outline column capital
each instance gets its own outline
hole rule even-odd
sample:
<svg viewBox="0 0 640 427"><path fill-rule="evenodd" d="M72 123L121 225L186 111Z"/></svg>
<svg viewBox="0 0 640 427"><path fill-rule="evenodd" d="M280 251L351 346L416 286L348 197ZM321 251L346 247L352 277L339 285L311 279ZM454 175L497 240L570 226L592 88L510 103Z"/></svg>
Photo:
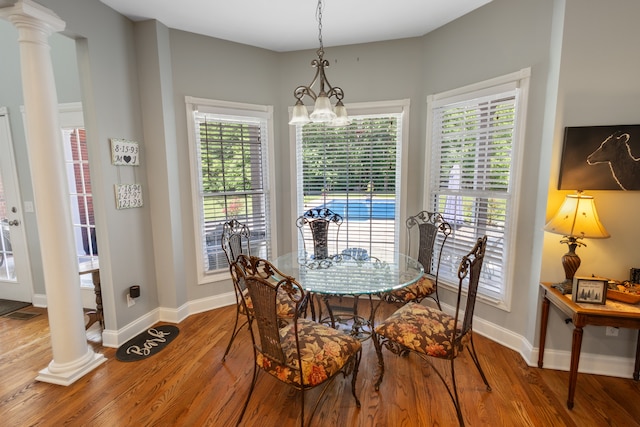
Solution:
<svg viewBox="0 0 640 427"><path fill-rule="evenodd" d="M10 21L17 27L28 26L50 34L64 30L66 23L61 19L51 10L39 4L32 0L19 0L11 6L0 8L0 18Z"/></svg>

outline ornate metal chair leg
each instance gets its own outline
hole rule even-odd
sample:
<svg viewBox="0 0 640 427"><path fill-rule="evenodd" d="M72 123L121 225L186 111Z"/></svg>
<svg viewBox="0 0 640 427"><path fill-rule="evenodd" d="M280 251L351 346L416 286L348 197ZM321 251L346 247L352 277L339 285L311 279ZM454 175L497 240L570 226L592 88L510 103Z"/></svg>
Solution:
<svg viewBox="0 0 640 427"><path fill-rule="evenodd" d="M239 322L239 318L240 314L237 305L235 321L232 334L229 341L222 359L223 363L224 362L230 350L232 344L239 331L244 325L244 324L238 326Z"/></svg>
<svg viewBox="0 0 640 427"><path fill-rule="evenodd" d="M470 340L471 344L471 347L467 346L467 348L477 369L481 376L483 381L486 386L487 391L491 391L492 390L490 385L484 373L479 361L478 357L476 353L474 344L473 339L473 333L471 332Z"/></svg>
<svg viewBox="0 0 640 427"><path fill-rule="evenodd" d="M352 393L356 401L356 404L357 408L361 408L361 404L359 399L356 393L356 386L357 376L361 359L362 354L362 350L360 349L361 350L356 353L356 355L354 359L354 365L352 375Z"/></svg>
<svg viewBox="0 0 640 427"><path fill-rule="evenodd" d="M375 330L372 329L371 337L374 344L375 349L378 360L378 367L379 373L374 385L374 390L378 391L384 375L384 361L382 351L382 339L384 338L375 333Z"/></svg>
<svg viewBox="0 0 640 427"><path fill-rule="evenodd" d="M258 365L254 364L254 371L251 385L248 393L247 398L242 409L240 416L238 419L236 426L237 427L239 426L242 420L247 408L257 380L258 370L257 366Z"/></svg>
<svg viewBox="0 0 640 427"><path fill-rule="evenodd" d="M461 410L459 398L457 389L457 385L455 373L455 369L454 358L451 361L451 371L453 387L453 393L452 398L455 408L460 427L464 427L465 425L463 417Z"/></svg>

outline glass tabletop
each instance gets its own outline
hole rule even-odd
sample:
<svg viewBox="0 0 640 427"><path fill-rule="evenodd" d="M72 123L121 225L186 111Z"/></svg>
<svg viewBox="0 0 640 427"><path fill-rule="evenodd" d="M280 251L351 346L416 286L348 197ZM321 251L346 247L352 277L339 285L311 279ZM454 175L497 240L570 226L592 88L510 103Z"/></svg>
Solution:
<svg viewBox="0 0 640 427"><path fill-rule="evenodd" d="M293 277L308 291L324 294L347 295L355 295L374 294L388 291L406 286L415 282L423 275L424 270L421 264L409 256L399 253L387 253L381 258L369 257L363 258L345 255L338 255L321 260L305 257L304 253L292 252L279 257L272 263L283 273Z"/></svg>

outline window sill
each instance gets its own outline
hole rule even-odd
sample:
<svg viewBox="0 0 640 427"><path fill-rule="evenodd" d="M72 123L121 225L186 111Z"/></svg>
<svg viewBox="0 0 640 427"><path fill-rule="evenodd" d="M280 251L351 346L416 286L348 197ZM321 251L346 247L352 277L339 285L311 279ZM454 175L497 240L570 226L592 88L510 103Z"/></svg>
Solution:
<svg viewBox="0 0 640 427"><path fill-rule="evenodd" d="M212 284L225 281L231 281L231 277L228 270L218 270L213 272L205 274L200 276L198 281L198 285L203 285Z"/></svg>

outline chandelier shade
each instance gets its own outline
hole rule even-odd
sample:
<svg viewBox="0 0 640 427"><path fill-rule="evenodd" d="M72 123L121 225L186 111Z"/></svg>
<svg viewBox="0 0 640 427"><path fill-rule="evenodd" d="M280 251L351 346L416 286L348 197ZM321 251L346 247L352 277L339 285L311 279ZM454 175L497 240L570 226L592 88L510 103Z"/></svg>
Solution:
<svg viewBox="0 0 640 427"><path fill-rule="evenodd" d="M322 38L322 12L323 4L322 0L318 0L316 15L317 15L320 47L317 51L318 58L313 60L311 64L316 70L313 80L308 86L300 85L294 91L294 96L297 102L293 108L291 120L289 122L290 125L304 125L311 122L318 123L323 123L334 126L343 126L350 123L346 109L342 101L344 94L343 90L339 87L335 87L330 84L326 76L325 69L329 67L329 62L324 57L324 52ZM311 98L314 102L314 108L311 114L309 114L303 101L304 96ZM334 107L331 103L331 98L335 98L336 103ZM312 88L318 83L318 90L317 92Z"/></svg>

